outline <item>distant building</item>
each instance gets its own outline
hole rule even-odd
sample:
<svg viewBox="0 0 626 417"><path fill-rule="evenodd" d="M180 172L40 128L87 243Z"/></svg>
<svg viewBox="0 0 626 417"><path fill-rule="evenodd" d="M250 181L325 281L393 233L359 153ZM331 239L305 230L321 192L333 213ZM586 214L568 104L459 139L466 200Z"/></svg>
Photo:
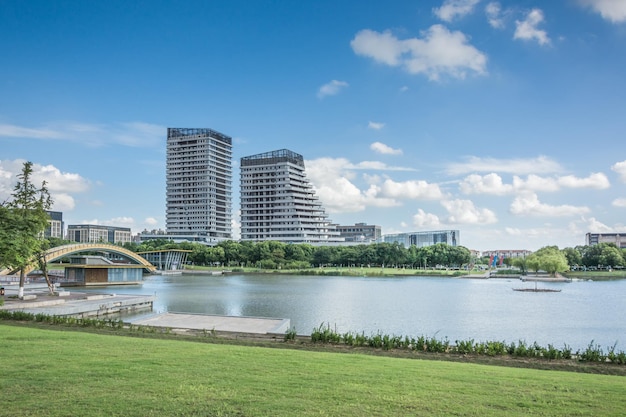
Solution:
<svg viewBox="0 0 626 417"><path fill-rule="evenodd" d="M167 133L166 198L166 230L171 239L178 241L195 241L207 244L214 244L232 238L231 212L232 208L232 138L214 130L201 128L168 128Z"/></svg>
<svg viewBox="0 0 626 417"><path fill-rule="evenodd" d="M381 232L381 226L375 225L368 225L365 223L357 223L354 225L336 225L336 228L339 233L339 236L345 239L345 242L353 242L366 244L370 243L374 243L380 240L382 235Z"/></svg>
<svg viewBox="0 0 626 417"><path fill-rule="evenodd" d="M57 238L62 239L63 237L64 224L63 221L63 213L56 211L47 211L48 215L50 216L49 225L44 232L44 238Z"/></svg>
<svg viewBox="0 0 626 417"><path fill-rule="evenodd" d="M532 254L532 251L526 250L489 250L487 251L483 251L482 254L483 257L498 257L498 259L515 258L524 258Z"/></svg>
<svg viewBox="0 0 626 417"><path fill-rule="evenodd" d="M140 283L143 279L143 270L144 266L135 264L114 262L101 256L72 256L70 259L70 264L65 266L64 271L65 281L78 285L82 285L86 286L95 285L130 284Z"/></svg>
<svg viewBox="0 0 626 417"><path fill-rule="evenodd" d="M67 238L68 240L80 243L96 243L103 242L115 244L123 244L131 241L131 228L96 225L69 225L68 228Z"/></svg>
<svg viewBox="0 0 626 417"><path fill-rule="evenodd" d="M415 232L383 235L382 241L386 243L398 243L407 248L413 245L420 247L430 246L439 243L444 243L453 246L460 246L460 232L457 230L442 230L440 231L431 231Z"/></svg>
<svg viewBox="0 0 626 417"><path fill-rule="evenodd" d="M615 244L619 248L626 248L626 233L586 233L586 245L591 246L596 245L600 243L611 243Z"/></svg>
<svg viewBox="0 0 626 417"><path fill-rule="evenodd" d="M241 241L265 241L270 240L292 243L330 244L343 241L327 217L324 209L306 175L303 156L287 149L273 151L241 158L240 168L241 172L241 205Z"/></svg>
<svg viewBox="0 0 626 417"><path fill-rule="evenodd" d="M143 231L133 236L133 241L136 243L140 243L151 240L173 240L171 236L167 235L165 231L161 229L154 229L150 231L144 229Z"/></svg>

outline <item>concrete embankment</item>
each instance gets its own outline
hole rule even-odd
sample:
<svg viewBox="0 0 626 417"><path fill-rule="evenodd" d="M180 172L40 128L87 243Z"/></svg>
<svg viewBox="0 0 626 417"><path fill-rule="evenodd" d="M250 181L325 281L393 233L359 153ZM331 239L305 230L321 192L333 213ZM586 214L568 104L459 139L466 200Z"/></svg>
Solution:
<svg viewBox="0 0 626 417"><path fill-rule="evenodd" d="M52 316L99 317L113 314L134 312L152 309L155 296L149 295L90 294L78 292L56 291L51 295L46 285L27 285L24 290L24 299L17 298L18 288L14 285L5 285L4 305L0 309L12 311L22 311L34 314L43 314Z"/></svg>

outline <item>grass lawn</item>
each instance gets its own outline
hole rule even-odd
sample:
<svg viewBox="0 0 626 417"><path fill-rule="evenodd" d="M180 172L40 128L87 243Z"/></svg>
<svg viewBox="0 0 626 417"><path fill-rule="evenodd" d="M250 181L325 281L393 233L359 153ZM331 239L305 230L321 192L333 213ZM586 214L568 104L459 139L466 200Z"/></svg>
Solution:
<svg viewBox="0 0 626 417"><path fill-rule="evenodd" d="M623 415L626 405L626 377L513 368L472 364L384 357L350 353L335 353L117 336L71 331L41 329L0 324L0 416L405 416L409 415L520 416L534 415L593 416Z"/></svg>

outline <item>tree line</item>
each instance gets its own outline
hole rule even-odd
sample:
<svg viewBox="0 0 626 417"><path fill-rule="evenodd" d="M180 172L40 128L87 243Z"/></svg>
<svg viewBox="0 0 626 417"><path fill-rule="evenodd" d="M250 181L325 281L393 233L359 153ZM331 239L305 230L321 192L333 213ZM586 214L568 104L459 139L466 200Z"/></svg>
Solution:
<svg viewBox="0 0 626 417"><path fill-rule="evenodd" d="M442 243L420 248L413 246L406 248L397 243L378 243L349 246L315 246L308 244L298 244L273 241L253 242L224 241L212 246L188 242L176 243L166 240L153 240L140 243L127 243L123 245L126 249L137 252L167 249L176 249L189 250L188 261L194 265L206 266L217 265L232 267L255 267L267 269L296 269L325 266L434 268L438 266L461 267L472 262L470 251L463 246L452 246Z"/></svg>

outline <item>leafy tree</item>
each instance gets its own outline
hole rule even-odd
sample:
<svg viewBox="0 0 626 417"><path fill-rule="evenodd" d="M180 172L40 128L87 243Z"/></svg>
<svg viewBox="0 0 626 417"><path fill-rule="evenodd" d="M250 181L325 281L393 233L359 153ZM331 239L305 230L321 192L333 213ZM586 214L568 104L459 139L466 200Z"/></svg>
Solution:
<svg viewBox="0 0 626 417"><path fill-rule="evenodd" d="M566 247L562 251L569 265L578 265L582 264L582 256L581 251L577 248Z"/></svg>
<svg viewBox="0 0 626 417"><path fill-rule="evenodd" d="M31 179L33 171L31 162L25 162L22 171L18 176L18 181L8 202L2 204L2 210L0 210L0 238L0 265L20 271L19 298L23 298L25 277L24 269L34 261L37 255L41 253L44 242L42 235L49 223L50 217L46 211L51 207L52 202L44 180L40 188L36 188Z"/></svg>
<svg viewBox="0 0 626 417"><path fill-rule="evenodd" d="M540 249L528 257L526 263L529 269L534 270L536 274L539 270L543 270L553 276L557 273L566 271L569 269L569 265L563 252L559 250L557 246L548 246Z"/></svg>

